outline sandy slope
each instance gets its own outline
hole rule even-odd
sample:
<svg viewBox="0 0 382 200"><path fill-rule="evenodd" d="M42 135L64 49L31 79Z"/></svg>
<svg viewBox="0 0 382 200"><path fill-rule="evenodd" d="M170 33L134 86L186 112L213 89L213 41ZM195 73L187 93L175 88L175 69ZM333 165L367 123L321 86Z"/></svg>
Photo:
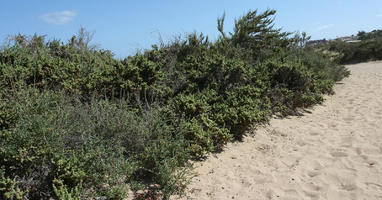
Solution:
<svg viewBox="0 0 382 200"><path fill-rule="evenodd" d="M353 74L335 87L335 95L327 97L324 103L311 109L301 117L291 117L287 119L272 119L269 126L263 127L255 131L255 135L246 137L243 142L229 144L224 152L209 157L206 161L196 164L195 171L198 175L192 179L188 194L184 199L306 199L382 199L382 62L372 62L347 66Z"/></svg>

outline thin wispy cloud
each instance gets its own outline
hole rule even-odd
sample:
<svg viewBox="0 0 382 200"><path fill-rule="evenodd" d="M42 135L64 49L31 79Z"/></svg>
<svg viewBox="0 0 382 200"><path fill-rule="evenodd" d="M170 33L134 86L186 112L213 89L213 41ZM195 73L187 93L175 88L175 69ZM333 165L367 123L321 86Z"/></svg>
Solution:
<svg viewBox="0 0 382 200"><path fill-rule="evenodd" d="M325 24L327 25L323 25L316 28L318 29L315 30L320 31L324 30L334 27L334 24Z"/></svg>
<svg viewBox="0 0 382 200"><path fill-rule="evenodd" d="M377 14L376 17L382 17L382 14Z"/></svg>
<svg viewBox="0 0 382 200"><path fill-rule="evenodd" d="M45 14L40 16L41 19L46 22L51 24L60 25L68 23L73 20L77 15L78 14L76 11L70 10L63 10L63 11L48 13Z"/></svg>

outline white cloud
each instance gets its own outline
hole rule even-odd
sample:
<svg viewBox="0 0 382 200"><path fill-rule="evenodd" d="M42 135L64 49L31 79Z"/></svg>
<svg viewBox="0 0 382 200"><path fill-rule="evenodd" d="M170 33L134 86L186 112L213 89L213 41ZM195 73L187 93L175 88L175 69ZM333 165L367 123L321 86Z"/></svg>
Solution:
<svg viewBox="0 0 382 200"><path fill-rule="evenodd" d="M65 24L71 21L77 16L77 12L72 10L63 10L63 11L48 13L45 14L39 17L47 23L59 25Z"/></svg>
<svg viewBox="0 0 382 200"><path fill-rule="evenodd" d="M326 24L328 25L324 25L317 27L318 32L319 31L331 28L335 25L333 24Z"/></svg>
<svg viewBox="0 0 382 200"><path fill-rule="evenodd" d="M382 14L377 14L376 17L382 17Z"/></svg>

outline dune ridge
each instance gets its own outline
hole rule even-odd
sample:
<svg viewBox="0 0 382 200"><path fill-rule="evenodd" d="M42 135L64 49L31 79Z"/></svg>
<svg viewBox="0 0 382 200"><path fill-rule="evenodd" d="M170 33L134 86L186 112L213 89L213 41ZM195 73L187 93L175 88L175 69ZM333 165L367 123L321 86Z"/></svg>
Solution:
<svg viewBox="0 0 382 200"><path fill-rule="evenodd" d="M315 106L303 112L303 116L294 116L282 119L272 118L269 125L258 128L254 133L245 137L243 142L238 142L227 145L225 151L219 154L211 154L206 161L195 163L194 171L196 176L192 178L187 195L182 199L287 199L382 199L382 61L350 65L346 66L353 74L335 86L335 95L327 96L322 105Z"/></svg>

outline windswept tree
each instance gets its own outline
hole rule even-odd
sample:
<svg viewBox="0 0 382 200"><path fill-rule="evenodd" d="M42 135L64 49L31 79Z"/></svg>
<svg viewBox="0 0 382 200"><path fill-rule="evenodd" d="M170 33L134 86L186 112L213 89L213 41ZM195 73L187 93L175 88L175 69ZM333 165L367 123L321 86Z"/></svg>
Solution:
<svg viewBox="0 0 382 200"><path fill-rule="evenodd" d="M234 29L233 32L229 32L229 37L224 31L225 12L222 17L217 19L218 25L218 30L221 34L221 41L230 43L230 45L243 50L241 51L245 51L245 56L251 57L255 61L264 60L272 54L279 51L281 47L282 48L286 48L290 41L288 36L292 33L284 32L279 28L274 27L274 16L277 11L268 9L264 12L259 14L257 10L250 11L245 15L235 21Z"/></svg>

